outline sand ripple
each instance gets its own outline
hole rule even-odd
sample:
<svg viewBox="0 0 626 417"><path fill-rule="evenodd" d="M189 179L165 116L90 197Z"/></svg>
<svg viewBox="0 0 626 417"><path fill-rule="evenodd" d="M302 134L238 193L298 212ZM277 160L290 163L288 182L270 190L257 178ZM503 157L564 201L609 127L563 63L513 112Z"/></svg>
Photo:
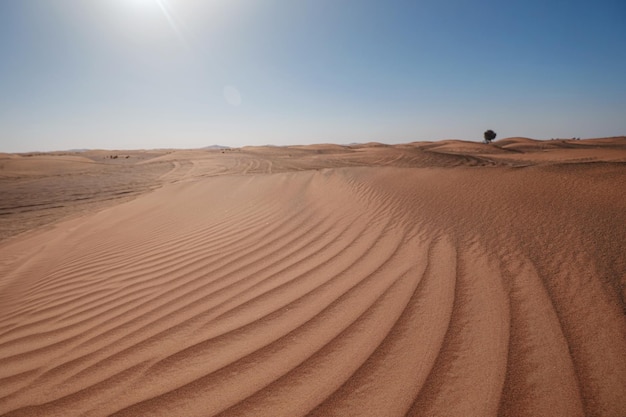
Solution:
<svg viewBox="0 0 626 417"><path fill-rule="evenodd" d="M614 165L556 169L452 168L350 167L271 173L288 169L245 157L231 168L242 175L215 175L202 160L174 165L164 176L168 185L134 200L2 244L0 267L0 414L10 416L140 416L302 416L503 415L510 416L626 415L626 322L624 308L626 196L611 185L626 178L626 171ZM266 175L245 175L261 169ZM397 149L384 154L393 159Z"/></svg>

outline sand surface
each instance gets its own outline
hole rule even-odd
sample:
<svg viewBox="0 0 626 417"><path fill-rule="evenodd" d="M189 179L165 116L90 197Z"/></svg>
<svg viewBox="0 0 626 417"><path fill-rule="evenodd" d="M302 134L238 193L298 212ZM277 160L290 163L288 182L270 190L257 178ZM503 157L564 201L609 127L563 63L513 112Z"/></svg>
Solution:
<svg viewBox="0 0 626 417"><path fill-rule="evenodd" d="M452 141L390 145L251 147L230 150L108 151L0 156L0 415L15 416L562 416L626 416L626 138L542 142L513 137L489 145Z"/></svg>

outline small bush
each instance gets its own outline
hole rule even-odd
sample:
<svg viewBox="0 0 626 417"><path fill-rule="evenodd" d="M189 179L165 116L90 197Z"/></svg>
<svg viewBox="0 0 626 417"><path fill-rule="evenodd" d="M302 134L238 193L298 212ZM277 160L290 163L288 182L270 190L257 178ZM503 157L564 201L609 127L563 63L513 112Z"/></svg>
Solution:
<svg viewBox="0 0 626 417"><path fill-rule="evenodd" d="M492 130L488 130L484 132L484 138L486 143L489 143L495 139L497 134Z"/></svg>

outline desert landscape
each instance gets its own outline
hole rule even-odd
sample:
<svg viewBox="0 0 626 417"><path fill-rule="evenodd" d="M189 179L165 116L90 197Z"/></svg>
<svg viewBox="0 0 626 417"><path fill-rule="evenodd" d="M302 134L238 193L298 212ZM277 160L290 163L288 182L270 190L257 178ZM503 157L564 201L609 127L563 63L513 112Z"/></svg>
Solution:
<svg viewBox="0 0 626 417"><path fill-rule="evenodd" d="M573 140L502 139L490 144L452 140L391 145L380 144L274 146L192 150L82 151L0 155L0 416L21 416L626 416L626 137Z"/></svg>

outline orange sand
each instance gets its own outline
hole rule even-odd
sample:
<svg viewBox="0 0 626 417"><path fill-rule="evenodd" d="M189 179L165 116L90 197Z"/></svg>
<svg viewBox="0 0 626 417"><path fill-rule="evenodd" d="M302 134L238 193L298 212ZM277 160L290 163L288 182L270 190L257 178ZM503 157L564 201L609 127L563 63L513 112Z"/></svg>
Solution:
<svg viewBox="0 0 626 417"><path fill-rule="evenodd" d="M113 160L111 151L23 156L0 154L0 384L0 415L15 416L495 416L626 416L626 138L542 142L513 137L488 145L455 141L394 145L254 147L223 151L123 151Z"/></svg>

